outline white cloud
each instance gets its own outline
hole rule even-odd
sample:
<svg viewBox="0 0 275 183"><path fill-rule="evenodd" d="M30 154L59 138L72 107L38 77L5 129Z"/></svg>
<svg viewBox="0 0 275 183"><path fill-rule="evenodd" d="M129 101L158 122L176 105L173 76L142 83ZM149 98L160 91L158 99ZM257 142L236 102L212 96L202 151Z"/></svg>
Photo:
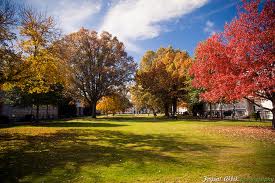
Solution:
<svg viewBox="0 0 275 183"><path fill-rule="evenodd" d="M208 20L205 25L204 30L203 28L204 32L211 34L209 35L212 35L216 33L216 32L214 24L214 22Z"/></svg>
<svg viewBox="0 0 275 183"><path fill-rule="evenodd" d="M159 36L163 31L168 30L164 27L160 25L161 22L167 21L187 14L202 6L208 2L208 0L146 0L122 0L111 6L104 19L99 31L105 30L111 33L116 36L122 41L126 44L126 49L133 51L139 51L139 47L133 43L137 40L141 40L150 39Z"/></svg>
<svg viewBox="0 0 275 183"><path fill-rule="evenodd" d="M85 24L87 20L91 21L92 15L93 15L99 12L101 8L101 1L99 0L84 0L80 1L72 0L47 0L42 1L36 0L27 0L27 3L36 8L40 10L45 11L47 8L47 13L56 17L60 27L63 31L65 33L70 33L74 31L76 31Z"/></svg>
<svg viewBox="0 0 275 183"><path fill-rule="evenodd" d="M67 2L69 1L67 0L63 0L58 2L59 7L54 12L55 15L60 18L61 25L60 23L60 25L62 29L66 33L77 31L84 24L87 19L91 18L92 15L97 13L99 12L101 8L101 4L97 1L79 1L69 0L71 2Z"/></svg>

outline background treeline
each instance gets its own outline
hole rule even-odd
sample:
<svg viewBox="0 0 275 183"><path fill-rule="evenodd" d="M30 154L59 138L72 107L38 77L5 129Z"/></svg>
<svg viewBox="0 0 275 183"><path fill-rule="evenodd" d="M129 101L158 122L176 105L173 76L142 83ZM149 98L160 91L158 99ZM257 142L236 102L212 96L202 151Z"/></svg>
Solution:
<svg viewBox="0 0 275 183"><path fill-rule="evenodd" d="M275 2L270 0L262 1L256 0L243 2L238 11L238 16L224 27L224 31L213 35L206 40L199 43L195 51L195 55L192 59L187 52L170 47L166 48L160 48L156 51L147 51L142 58L138 70L132 57L128 56L122 42L107 32L100 33L82 28L78 31L64 36L57 27L53 18L26 6L22 7L15 6L11 1L4 0L0 2L1 11L0 16L0 74L1 100L8 99L15 104L35 105L38 113L40 105L51 103L55 104L61 101L81 102L90 109L91 116L96 117L96 105L108 114L118 110L125 111L125 105L121 101L126 101L126 106L130 106L127 95L131 92L131 100L137 109L148 109L153 113L162 112L168 117L174 117L178 105L189 107L189 111L196 115L201 113L203 102L216 103L234 103L244 98L252 103L273 113L273 125L275 129L275 75L274 70L275 10ZM263 100L269 100L274 108L265 108L258 101ZM120 109L109 109L116 105Z"/></svg>
<svg viewBox="0 0 275 183"><path fill-rule="evenodd" d="M64 110L66 104L75 103L80 101L86 106L90 108L89 113L96 118L96 105L101 98L105 96L119 95L124 96L123 92L126 88L126 85L133 80L136 67L132 57L126 54L124 44L107 32L99 33L82 28L77 32L66 35L62 35L60 30L56 25L54 18L27 6L19 6L8 0L0 1L0 77L1 103L7 103L24 106L36 106L36 119L39 115L39 107L42 105L62 105Z"/></svg>

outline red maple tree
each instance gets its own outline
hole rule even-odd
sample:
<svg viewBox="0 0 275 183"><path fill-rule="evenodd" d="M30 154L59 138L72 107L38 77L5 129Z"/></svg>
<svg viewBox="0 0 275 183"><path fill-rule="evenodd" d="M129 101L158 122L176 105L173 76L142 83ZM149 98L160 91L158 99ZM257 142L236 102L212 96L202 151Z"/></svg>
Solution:
<svg viewBox="0 0 275 183"><path fill-rule="evenodd" d="M204 89L201 96L204 100L211 102L225 101L230 102L245 98L257 105L263 107L254 101L255 98L259 98L272 101L273 109L266 109L272 111L273 115L272 125L275 129L275 52L274 44L275 38L275 2L270 0L265 1L262 5L260 0L254 0L252 1L243 1L243 5L239 9L237 18L233 19L231 23L225 25L225 29L223 33L216 34L199 44L196 50L196 58L190 72L194 77L193 84L195 87Z"/></svg>

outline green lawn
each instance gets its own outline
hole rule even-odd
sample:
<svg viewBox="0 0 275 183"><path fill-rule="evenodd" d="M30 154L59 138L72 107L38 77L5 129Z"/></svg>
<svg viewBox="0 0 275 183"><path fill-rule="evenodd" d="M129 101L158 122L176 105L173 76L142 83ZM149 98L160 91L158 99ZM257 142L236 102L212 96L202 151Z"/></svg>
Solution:
<svg viewBox="0 0 275 183"><path fill-rule="evenodd" d="M8 127L0 126L0 182L104 182L112 183L117 182L203 182L205 177L215 177L234 176L247 182L249 178L275 178L275 131L270 129L271 123L224 121L192 121L155 119L143 116L135 117L128 115L123 115L115 117L94 119L88 118L82 118L64 121L44 122L34 126L26 125Z"/></svg>

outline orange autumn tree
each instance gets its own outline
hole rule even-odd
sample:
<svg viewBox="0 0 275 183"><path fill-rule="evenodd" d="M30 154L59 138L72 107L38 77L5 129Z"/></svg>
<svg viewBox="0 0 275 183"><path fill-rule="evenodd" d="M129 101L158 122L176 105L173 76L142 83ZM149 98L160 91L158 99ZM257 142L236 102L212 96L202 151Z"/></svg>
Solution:
<svg viewBox="0 0 275 183"><path fill-rule="evenodd" d="M203 42L199 44L196 50L196 59L190 71L194 78L193 83L195 87L203 89L201 96L204 100L212 102L218 102L220 101L231 102L245 98L256 105L272 112L273 114L272 127L275 128L275 61L274 47L275 33L275 2L270 0L265 1L262 7L261 0L253 0L251 1L243 1L243 5L239 12L238 17L234 19L231 23L226 24L224 32L215 35ZM255 101L255 99L262 99L271 101L273 105L273 109L265 108Z"/></svg>
<svg viewBox="0 0 275 183"><path fill-rule="evenodd" d="M171 47L166 48L160 48L155 52L151 51L147 51L142 59L140 64L140 68L136 75L136 83L145 91L143 92L148 92L158 98L162 101L161 103L164 110L166 116L169 117L169 109L172 105L172 116L176 115L177 104L179 100L184 98L187 92L187 86L188 70L191 64L191 59L186 51L176 50Z"/></svg>
<svg viewBox="0 0 275 183"><path fill-rule="evenodd" d="M116 94L113 95L104 97L98 102L98 103L96 107L97 110L99 110L108 115L110 113L114 114L113 115L118 112L124 112L127 108L131 107L130 101L124 96Z"/></svg>

